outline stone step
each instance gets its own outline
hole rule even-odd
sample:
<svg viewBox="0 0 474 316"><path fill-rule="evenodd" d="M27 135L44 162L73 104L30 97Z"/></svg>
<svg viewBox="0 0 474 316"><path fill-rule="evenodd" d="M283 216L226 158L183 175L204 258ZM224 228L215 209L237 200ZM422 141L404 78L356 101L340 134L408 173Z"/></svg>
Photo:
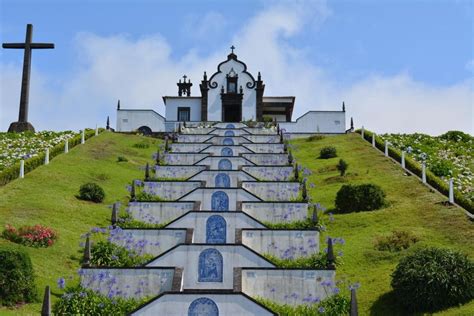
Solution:
<svg viewBox="0 0 474 316"><path fill-rule="evenodd" d="M171 316L194 315L217 315L240 316L264 316L277 315L265 307L249 296L243 293L233 293L229 291L187 291L180 293L164 293L151 300L151 301L141 306L130 314L134 316L149 316L164 315Z"/></svg>

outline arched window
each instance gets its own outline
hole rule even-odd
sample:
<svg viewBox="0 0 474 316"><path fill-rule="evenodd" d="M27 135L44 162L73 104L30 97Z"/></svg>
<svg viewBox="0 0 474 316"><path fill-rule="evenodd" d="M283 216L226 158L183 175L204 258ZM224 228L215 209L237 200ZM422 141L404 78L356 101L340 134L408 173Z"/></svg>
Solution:
<svg viewBox="0 0 474 316"><path fill-rule="evenodd" d="M229 131L225 131L224 136L228 137L232 137L236 135L235 134L234 131L227 130Z"/></svg>
<svg viewBox="0 0 474 316"><path fill-rule="evenodd" d="M224 147L221 151L221 156L233 156L233 151L232 149L228 147Z"/></svg>
<svg viewBox="0 0 474 316"><path fill-rule="evenodd" d="M229 198L227 194L225 192L221 191L217 191L212 194L211 199L211 210L216 211L228 211L229 209Z"/></svg>
<svg viewBox="0 0 474 316"><path fill-rule="evenodd" d="M190 305L188 309L188 316L219 316L219 312L218 308L216 304L213 300L210 299L205 297L201 297L193 301Z"/></svg>
<svg viewBox="0 0 474 316"><path fill-rule="evenodd" d="M218 163L218 170L232 170L232 164L230 160L228 159L221 159Z"/></svg>
<svg viewBox="0 0 474 316"><path fill-rule="evenodd" d="M223 141L223 145L228 145L226 146L233 145L234 145L234 142L232 138L224 138Z"/></svg>
<svg viewBox="0 0 474 316"><path fill-rule="evenodd" d="M222 216L218 215L212 215L207 219L206 224L206 243L213 244L226 243L226 221Z"/></svg>
<svg viewBox="0 0 474 316"><path fill-rule="evenodd" d="M234 124L227 124L226 127L227 128L231 129L232 127L232 129L236 127L235 126Z"/></svg>
<svg viewBox="0 0 474 316"><path fill-rule="evenodd" d="M215 187L226 187L226 188L230 187L230 176L224 173L220 173L216 175L215 180Z"/></svg>
<svg viewBox="0 0 474 316"><path fill-rule="evenodd" d="M150 127L146 126L142 126L138 128L138 132L144 135L148 135L147 136L152 134L152 131Z"/></svg>
<svg viewBox="0 0 474 316"><path fill-rule="evenodd" d="M221 253L217 249L209 248L202 251L199 256L198 277L198 282L223 282L223 259Z"/></svg>

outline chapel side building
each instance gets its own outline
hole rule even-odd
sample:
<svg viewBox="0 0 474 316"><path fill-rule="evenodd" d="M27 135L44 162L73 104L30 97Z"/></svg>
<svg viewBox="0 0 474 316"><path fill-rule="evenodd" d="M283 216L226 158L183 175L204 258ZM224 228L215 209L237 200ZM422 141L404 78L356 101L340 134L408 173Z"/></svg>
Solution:
<svg viewBox="0 0 474 316"><path fill-rule="evenodd" d="M264 96L265 87L259 71L256 81L254 76L248 72L246 64L238 59L232 49L226 60L217 65L217 71L208 78L205 71L199 86L200 96L191 96L192 82L185 76L178 83L178 96L164 96L163 100L165 107L165 118L154 110L134 109L122 109L119 102L117 109L117 118L116 131L121 132L139 131L145 134L149 134L153 132L173 132L181 122L189 122L189 126L202 122L238 122L250 120L263 121L263 117L270 117L280 123L280 128L291 134L341 134L346 132L346 122L344 105L341 111L309 111L292 122L292 117L295 100L295 96Z"/></svg>

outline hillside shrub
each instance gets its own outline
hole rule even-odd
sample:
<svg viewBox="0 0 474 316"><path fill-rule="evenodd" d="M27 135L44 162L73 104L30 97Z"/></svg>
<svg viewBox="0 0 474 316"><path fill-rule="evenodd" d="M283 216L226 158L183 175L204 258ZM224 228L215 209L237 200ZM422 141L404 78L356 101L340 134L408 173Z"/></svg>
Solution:
<svg viewBox="0 0 474 316"><path fill-rule="evenodd" d="M474 262L468 259L466 255L452 250L433 248L419 249L413 254L402 259L399 263L392 275L392 284L395 296L404 307L411 311L434 311L464 303L469 301L474 298Z"/></svg>
<svg viewBox="0 0 474 316"><path fill-rule="evenodd" d="M92 183L88 183L81 185L79 192L79 198L83 200L90 201L97 203L101 203L103 201L105 197L105 193L102 187L101 188L98 184L90 182Z"/></svg>
<svg viewBox="0 0 474 316"><path fill-rule="evenodd" d="M341 176L344 176L347 170L349 165L348 164L345 160L341 159L340 158L338 165L336 166L339 171Z"/></svg>
<svg viewBox="0 0 474 316"><path fill-rule="evenodd" d="M91 257L90 262L92 266L113 267L128 267L139 266L144 264L152 259L152 256L148 255L144 255L142 256L137 253L137 251L132 250L128 250L125 248L109 242L104 241L100 241L92 246L91 251Z"/></svg>
<svg viewBox="0 0 474 316"><path fill-rule="evenodd" d="M327 147L323 147L320 151L320 158L322 159L326 159L333 158L337 157L337 151L335 147L329 146Z"/></svg>
<svg viewBox="0 0 474 316"><path fill-rule="evenodd" d="M321 140L325 138L323 135L319 135L315 134L317 135L312 135L307 138L306 141L310 142L313 141Z"/></svg>
<svg viewBox="0 0 474 316"><path fill-rule="evenodd" d="M19 303L36 301L37 297L36 286L34 280L34 275L31 261L29 256L26 252L10 249L0 249L0 306L12 306Z"/></svg>
<svg viewBox="0 0 474 316"><path fill-rule="evenodd" d="M430 171L434 173L436 176L440 177L444 176L446 177L450 175L451 173L451 166L449 162L442 160L441 160L429 167Z"/></svg>
<svg viewBox="0 0 474 316"><path fill-rule="evenodd" d="M122 156L118 156L117 158L117 162L128 162L128 159L126 157Z"/></svg>
<svg viewBox="0 0 474 316"><path fill-rule="evenodd" d="M145 149L149 148L150 146L148 142L143 141L139 143L135 143L133 146L134 148Z"/></svg>
<svg viewBox="0 0 474 316"><path fill-rule="evenodd" d="M385 193L379 186L372 184L362 184L360 185L343 185L337 193L335 201L335 206L339 211L344 213L375 210L379 209L385 205Z"/></svg>
<svg viewBox="0 0 474 316"><path fill-rule="evenodd" d="M13 242L21 244L26 246L37 247L47 247L51 246L55 242L58 237L56 232L52 229L48 227L44 226L38 224L34 226L23 226L18 229L10 225L6 225L6 227L2 234L2 237Z"/></svg>
<svg viewBox="0 0 474 316"><path fill-rule="evenodd" d="M418 237L412 233L407 231L392 231L391 235L385 236L380 236L376 238L375 243L375 248L378 250L395 252L403 250L408 248L412 245L419 241Z"/></svg>
<svg viewBox="0 0 474 316"><path fill-rule="evenodd" d="M54 305L53 310L53 315L127 315L147 300L150 298L144 298L140 300L132 298L110 297L97 293L90 289L83 288L80 286L74 286L76 287L67 288L66 291Z"/></svg>
<svg viewBox="0 0 474 316"><path fill-rule="evenodd" d="M467 142L471 140L472 138L472 136L461 131L449 131L444 134L441 135L440 138L449 141L453 141L457 142L460 141Z"/></svg>

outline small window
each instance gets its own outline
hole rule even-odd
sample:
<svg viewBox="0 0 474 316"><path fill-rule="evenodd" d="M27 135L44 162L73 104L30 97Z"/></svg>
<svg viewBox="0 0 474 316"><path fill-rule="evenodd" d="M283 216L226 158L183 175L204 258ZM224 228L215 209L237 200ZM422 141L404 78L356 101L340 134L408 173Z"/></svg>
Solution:
<svg viewBox="0 0 474 316"><path fill-rule="evenodd" d="M128 123L128 119L122 119L123 124L124 123Z"/></svg>
<svg viewBox="0 0 474 316"><path fill-rule="evenodd" d="M177 118L178 116L178 121L190 121L190 108L188 107L178 107L178 113Z"/></svg>

